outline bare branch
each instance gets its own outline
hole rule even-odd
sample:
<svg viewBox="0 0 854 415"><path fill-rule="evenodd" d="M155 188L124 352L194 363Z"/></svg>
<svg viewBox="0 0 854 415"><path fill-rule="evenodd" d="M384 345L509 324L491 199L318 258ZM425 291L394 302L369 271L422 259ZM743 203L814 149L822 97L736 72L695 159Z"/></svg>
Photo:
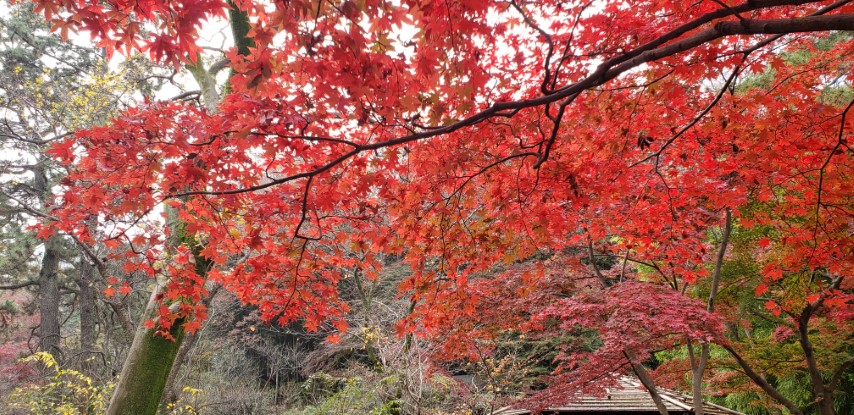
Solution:
<svg viewBox="0 0 854 415"><path fill-rule="evenodd" d="M200 90L194 90L192 91L187 91L172 97L167 100L170 101L179 101L189 99L196 99L200 96L201 92Z"/></svg>
<svg viewBox="0 0 854 415"><path fill-rule="evenodd" d="M5 285L0 285L0 290L15 290L32 286L40 285L38 281L27 281L22 283L17 284Z"/></svg>

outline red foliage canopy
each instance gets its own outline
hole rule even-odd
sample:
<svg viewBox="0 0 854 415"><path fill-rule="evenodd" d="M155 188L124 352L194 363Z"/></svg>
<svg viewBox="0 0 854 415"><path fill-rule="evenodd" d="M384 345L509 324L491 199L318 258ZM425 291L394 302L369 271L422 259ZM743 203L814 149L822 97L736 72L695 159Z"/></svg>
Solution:
<svg viewBox="0 0 854 415"><path fill-rule="evenodd" d="M475 313L483 297L475 278L493 267L595 241L600 252L656 265L656 278L675 286L706 277L707 230L720 224L721 211L730 207L742 225L774 228L777 257L764 271L763 289L778 289L781 275L810 268L841 278L853 272L851 104L833 90L851 85L852 37L829 31L854 29L854 5L849 1L556 1L355 0L258 2L243 0L234 5L248 14L254 46L246 56L231 51L231 90L214 114L184 103L151 102L56 145L51 152L73 169L55 212L56 228L92 242L85 219L99 215L108 244L123 238L144 250L146 262L133 255L129 268L170 275L169 297L188 299L184 313L200 312L193 305L203 293L186 250L162 266L164 230L145 219L162 202L173 206L214 267L208 276L281 323L302 318L312 330L347 311L337 296L337 284L354 266L375 277L385 255L402 255L414 273L401 287L418 303L409 328L433 332L438 324ZM147 51L153 59L175 64L196 58L198 34L205 18L225 16L230 4L220 1L35 1L59 30L85 29L105 48ZM704 338L686 320L697 316L643 283L632 283L597 293L587 304L605 317L604 309L636 310L626 301L658 301L675 323L667 328ZM577 297L548 304L543 314L574 325ZM812 286L810 294L851 307L839 288L852 284L847 280L835 286ZM519 289L536 290L548 273L530 272ZM570 268L548 278L572 279L588 271ZM745 218L740 213L748 204L762 205ZM649 312L641 306L629 320ZM774 307L793 307L781 299Z"/></svg>

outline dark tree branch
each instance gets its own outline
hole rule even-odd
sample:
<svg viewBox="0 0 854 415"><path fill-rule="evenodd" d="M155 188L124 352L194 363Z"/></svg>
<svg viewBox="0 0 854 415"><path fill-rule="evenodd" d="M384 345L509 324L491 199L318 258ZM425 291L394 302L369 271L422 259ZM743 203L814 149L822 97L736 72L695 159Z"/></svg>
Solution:
<svg viewBox="0 0 854 415"><path fill-rule="evenodd" d="M726 79L725 83L721 88L713 100L690 122L677 132L670 138L654 153L630 165L631 168L654 158L658 158L666 148L705 117L718 103L722 98L727 90L738 74L740 67L736 67L730 76Z"/></svg>
<svg viewBox="0 0 854 415"><path fill-rule="evenodd" d="M172 198L195 195L227 195L258 191L284 183L321 174L328 171L360 153L448 134L480 123L488 119L523 109L545 105L565 100L589 89L603 84L640 65L684 52L717 39L732 35L792 33L837 30L854 30L854 14L841 14L829 16L812 16L784 19L750 20L734 22L720 22L707 29L678 41L667 43L688 32L720 18L728 16L734 13L789 4L807 4L815 1L752 1L741 5L709 13L633 50L604 62L591 74L580 81L558 89L550 94L531 99L496 103L482 111L459 121L446 125L384 141L360 145L324 164L307 171L291 175L258 185L222 191L207 191L201 190L177 193L165 197Z"/></svg>
<svg viewBox="0 0 854 415"><path fill-rule="evenodd" d="M762 376L753 370L753 369L735 350L731 345L722 345L736 361L748 377L757 385L771 397L788 409L793 415L804 415L802 411L791 401L784 396L775 388Z"/></svg>
<svg viewBox="0 0 854 415"><path fill-rule="evenodd" d="M194 90L192 91L187 91L172 97L167 100L170 101L179 101L189 99L196 99L200 96L201 92L200 90Z"/></svg>
<svg viewBox="0 0 854 415"><path fill-rule="evenodd" d="M552 76L550 70L551 59L554 53L554 43L550 34L540 27L529 17L525 11L515 0L510 1L511 6L519 12L526 24L541 35L548 45L547 53L543 64L544 76L540 88L541 92L544 94L550 93L549 86Z"/></svg>
<svg viewBox="0 0 854 415"><path fill-rule="evenodd" d="M854 98L852 100L841 114L841 119L837 138L837 142L822 165L819 170L819 181L817 191L817 198L815 210L815 228L813 234L813 239L816 239L819 226L820 217L819 216L822 203L822 195L824 180L824 176L826 169L834 155L839 151L841 146L845 143L844 134L846 117L848 113L854 105Z"/></svg>
<svg viewBox="0 0 854 415"><path fill-rule="evenodd" d="M599 269L595 261L593 242L591 235L588 232L587 236L588 244L587 246L589 259L596 276L599 280L603 288L608 288L611 284L607 277L604 276Z"/></svg>
<svg viewBox="0 0 854 415"><path fill-rule="evenodd" d="M739 52L745 56L746 56L778 40L783 37L783 34L778 34L755 44L749 48ZM819 9L815 12L810 15L812 16L825 14L851 2L853 0L841 0Z"/></svg>
<svg viewBox="0 0 854 415"><path fill-rule="evenodd" d="M812 317L823 305L829 293L833 290L838 289L842 281L842 277L837 277L832 279L830 286L813 302L806 305L799 316L797 316L797 331L799 343L802 349L812 385L813 393L821 414L824 415L833 414L833 396L834 390L830 388L826 385L817 361L815 355L812 343L809 337L809 324Z"/></svg>
<svg viewBox="0 0 854 415"><path fill-rule="evenodd" d="M39 283L38 281L27 281L22 283L7 285L0 285L0 290L15 290L32 286L36 286L40 284Z"/></svg>
<svg viewBox="0 0 854 415"><path fill-rule="evenodd" d="M304 193L302 198L301 213L301 218L294 231L294 239L300 239L316 241L322 239L322 229L319 229L319 235L315 237L309 237L300 233L302 227L309 218L308 207L308 201L313 178L313 176L309 176L304 189Z"/></svg>

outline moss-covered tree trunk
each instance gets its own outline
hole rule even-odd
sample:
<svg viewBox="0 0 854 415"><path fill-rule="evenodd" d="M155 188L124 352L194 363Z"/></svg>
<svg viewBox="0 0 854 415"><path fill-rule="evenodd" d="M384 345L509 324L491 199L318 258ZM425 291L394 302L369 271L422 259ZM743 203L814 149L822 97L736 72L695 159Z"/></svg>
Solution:
<svg viewBox="0 0 854 415"><path fill-rule="evenodd" d="M153 290L140 320L130 349L109 405L106 415L155 415L160 405L168 380L185 337L183 319L178 319L172 323L169 333L172 338L157 334L157 328L148 328L145 323L149 320L157 320L160 302L158 293L165 287L165 281L158 281ZM211 264L200 254L201 248L191 235L187 235L182 222L177 219L176 212L172 209L167 209L168 220L166 226L172 230L172 236L166 241L167 247L187 246L192 250L195 261L195 271L198 276L206 277Z"/></svg>
<svg viewBox="0 0 854 415"><path fill-rule="evenodd" d="M170 334L174 337L174 341L161 336L155 335L155 330L147 328L141 323L135 334L134 339L110 402L107 415L151 415L156 414L166 382L175 358L184 336L181 321L176 321ZM153 291L143 316L142 322L154 316L156 312L158 302L155 298L160 288L156 287Z"/></svg>
<svg viewBox="0 0 854 415"><path fill-rule="evenodd" d="M157 328L148 328L145 323L149 320L156 321L161 303L159 293L165 286L165 281L158 281L153 290L140 320L130 349L109 405L106 415L155 415L160 405L168 380L185 337L183 319L178 319L173 322L169 331L171 339L157 333ZM197 244L192 236L186 234L183 224L177 218L176 212L172 209L167 209L168 220L166 226L172 230L172 236L166 241L167 247L187 246L192 250L195 261L195 273L205 278L210 268L210 262L200 255L201 247Z"/></svg>

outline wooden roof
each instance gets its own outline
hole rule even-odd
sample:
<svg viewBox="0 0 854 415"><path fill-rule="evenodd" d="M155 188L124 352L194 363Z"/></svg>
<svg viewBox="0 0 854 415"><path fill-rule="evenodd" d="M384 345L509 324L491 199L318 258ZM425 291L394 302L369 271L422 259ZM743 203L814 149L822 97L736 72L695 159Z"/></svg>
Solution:
<svg viewBox="0 0 854 415"><path fill-rule="evenodd" d="M546 414L552 413L563 414L585 414L644 413L659 413L648 392L636 378L624 377L619 380L620 388L609 389L604 397L586 396L575 397L571 402L561 406L549 408L542 413ZM666 389L658 388L658 392L668 410L674 414L688 414L693 413L693 398L689 395ZM708 402L704 402L704 413L711 415L744 415L743 413L725 408ZM495 415L529 415L529 410L504 408L493 413Z"/></svg>

